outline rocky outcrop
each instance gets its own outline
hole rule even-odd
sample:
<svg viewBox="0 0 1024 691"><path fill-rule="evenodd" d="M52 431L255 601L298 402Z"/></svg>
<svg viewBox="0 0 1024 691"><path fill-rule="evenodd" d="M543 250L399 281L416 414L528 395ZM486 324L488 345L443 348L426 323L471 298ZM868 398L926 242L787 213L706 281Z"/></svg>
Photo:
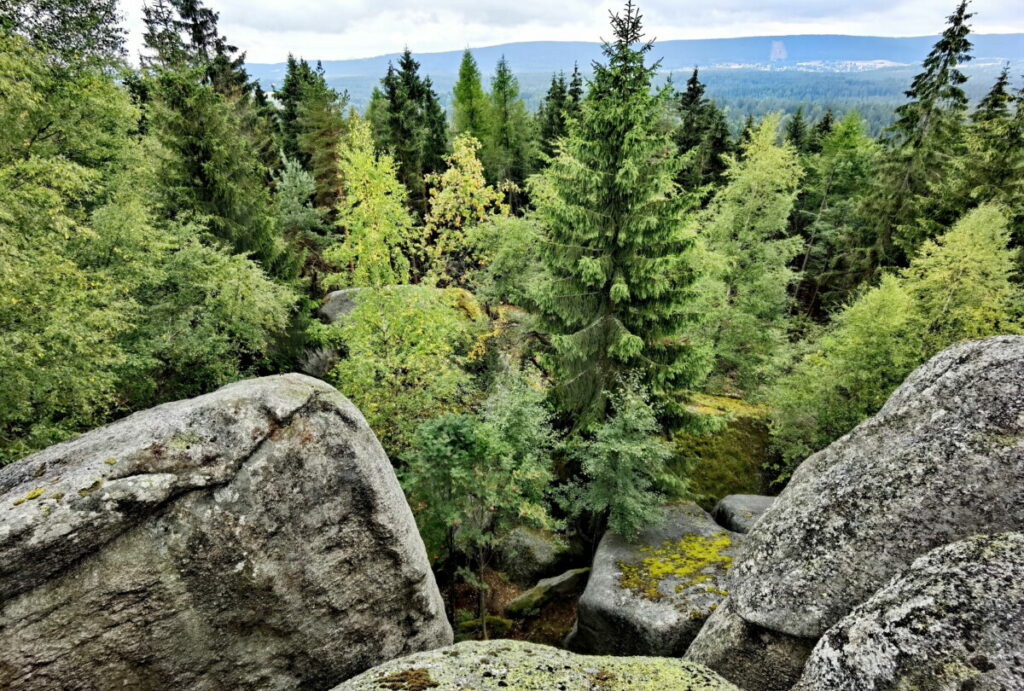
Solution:
<svg viewBox="0 0 1024 691"><path fill-rule="evenodd" d="M643 532L634 544L611 532L606 533L599 544L587 586L579 601L577 622L566 641L567 647L578 652L598 654L674 656L682 655L707 618L726 596L725 576L737 552L737 535L724 530L704 511L693 503L670 506L662 523Z"/></svg>
<svg viewBox="0 0 1024 691"><path fill-rule="evenodd" d="M558 596L579 594L585 587L590 571L589 567L570 570L557 576L540 580L536 585L510 601L505 610L509 616L523 616L534 612Z"/></svg>
<svg viewBox="0 0 1024 691"><path fill-rule="evenodd" d="M801 691L837 691L927 689L957 691L961 689L1024 689L1024 533L1006 533L992 536L977 536L936 549L914 562L912 566L827 631L812 652L796 690Z"/></svg>
<svg viewBox="0 0 1024 691"><path fill-rule="evenodd" d="M301 375L284 375L236 383L199 398L158 406L0 468L0 688L254 688L325 687L394 657L447 644L453 639L421 540L388 459L357 409L329 385Z"/></svg>
<svg viewBox="0 0 1024 691"><path fill-rule="evenodd" d="M326 295L318 311L318 315L325 323L334 324L352 312L357 305L357 300L359 293L366 290L365 288L350 288L331 292Z"/></svg>
<svg viewBox="0 0 1024 691"><path fill-rule="evenodd" d="M775 501L775 497L759 495L736 494L727 496L720 500L712 512L714 519L721 525L731 531L744 534L749 533L758 519L768 510Z"/></svg>
<svg viewBox="0 0 1024 691"><path fill-rule="evenodd" d="M520 526L513 529L497 544L496 555L496 566L512 580L522 585L528 585L542 578L555 575L568 566L572 560L573 555L569 545L561 538L552 532L532 529Z"/></svg>
<svg viewBox="0 0 1024 691"><path fill-rule="evenodd" d="M824 450L808 458L794 474L789 485L747 538L744 554L733 569L733 605L737 614L749 623L793 636L817 638L918 557L934 548L976 534L1019 529L1024 523L1024 337L998 337L955 345L916 370L891 397L878 414Z"/></svg>
<svg viewBox="0 0 1024 691"><path fill-rule="evenodd" d="M747 622L736 614L731 603L731 598L727 598L708 619L686 653L684 658L715 670L729 681L748 691L786 691L799 679L804 665L815 643L815 639L804 639L769 630Z"/></svg>
<svg viewBox="0 0 1024 691"><path fill-rule="evenodd" d="M576 655L556 648L511 640L493 640L461 643L450 647L413 655L386 663L338 686L333 691L383 691L389 689L448 691L505 691L512 689L519 691L591 691L597 689L628 689L636 691L738 691L733 685L701 666L675 659L635 657L608 657Z"/></svg>

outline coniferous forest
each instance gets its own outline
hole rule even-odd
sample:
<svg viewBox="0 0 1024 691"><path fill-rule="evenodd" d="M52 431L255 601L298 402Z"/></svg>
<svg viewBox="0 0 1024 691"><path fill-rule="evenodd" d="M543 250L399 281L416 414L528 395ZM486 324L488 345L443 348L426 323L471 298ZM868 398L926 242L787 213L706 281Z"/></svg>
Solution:
<svg viewBox="0 0 1024 691"><path fill-rule="evenodd" d="M453 92L443 98L408 50L383 73L365 109L330 87L317 61L289 56L285 77L272 93L247 74L245 56L218 27L218 14L198 0L154 0L145 7L144 49L138 62L127 54L115 0L8 0L0 3L0 460L3 465L157 404L199 396L238 380L290 372L311 372L351 399L381 443L404 491L457 633L484 638L509 633L494 609L511 543L529 534L590 554L606 529L631 539L663 518L665 505L687 500L708 508L727 494L778 494L798 464L872 417L914 369L961 340L1024 332L1024 82L1006 66L979 101L968 99L963 68L972 58L972 10L967 0L955 4L885 130L877 137L856 109L839 115L808 102L794 113L747 117L739 128L707 93L702 71L667 85L650 53L654 33L632 0L611 16L601 61L553 76L539 107L527 107L512 63L485 77L467 48Z"/></svg>

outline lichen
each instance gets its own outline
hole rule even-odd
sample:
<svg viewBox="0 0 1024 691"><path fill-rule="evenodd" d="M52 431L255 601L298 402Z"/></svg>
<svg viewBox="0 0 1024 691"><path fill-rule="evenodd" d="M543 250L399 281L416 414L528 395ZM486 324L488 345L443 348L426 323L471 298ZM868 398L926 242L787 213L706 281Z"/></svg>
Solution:
<svg viewBox="0 0 1024 691"><path fill-rule="evenodd" d="M24 497L18 499L13 502L13 506L17 506L27 501L30 501L36 499L44 494L45 490L44 488L35 488L27 493Z"/></svg>
<svg viewBox="0 0 1024 691"><path fill-rule="evenodd" d="M117 459L112 457L111 457L104 460L104 463L108 465L113 465L117 463Z"/></svg>
<svg viewBox="0 0 1024 691"><path fill-rule="evenodd" d="M395 691L422 691L439 686L430 676L428 670L421 668L411 668L389 675L378 680L379 688Z"/></svg>
<svg viewBox="0 0 1024 691"><path fill-rule="evenodd" d="M177 434L167 443L167 447L174 451L183 451L200 442L201 441L200 437L193 433L180 433L182 434Z"/></svg>
<svg viewBox="0 0 1024 691"><path fill-rule="evenodd" d="M100 489L102 487L103 481L101 478L97 478L90 486L82 489L78 490L78 494L83 497L86 497Z"/></svg>
<svg viewBox="0 0 1024 691"><path fill-rule="evenodd" d="M648 555L636 563L620 562L620 586L650 600L658 600L666 596L660 589L661 582L669 578L677 582L675 592L680 593L691 587L705 582L714 577L718 571L730 568L733 557L722 552L732 545L731 537L723 531L706 537L701 535L687 535L675 542L667 540L657 547L646 546L639 549Z"/></svg>

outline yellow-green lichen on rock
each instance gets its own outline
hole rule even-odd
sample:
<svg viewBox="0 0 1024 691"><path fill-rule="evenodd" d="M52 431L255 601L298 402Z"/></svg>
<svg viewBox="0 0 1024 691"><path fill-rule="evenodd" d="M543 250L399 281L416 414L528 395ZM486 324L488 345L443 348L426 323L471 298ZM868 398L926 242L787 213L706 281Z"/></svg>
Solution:
<svg viewBox="0 0 1024 691"><path fill-rule="evenodd" d="M645 555L638 563L619 562L621 571L620 586L649 599L657 600L666 596L661 587L665 579L671 579L674 593L681 593L690 588L707 582L732 564L733 557L723 552L734 544L729 534L723 531L709 536L697 534L685 535L677 541L667 540L657 546L644 546L638 550ZM710 584L706 589L712 593L725 595L728 593Z"/></svg>
<svg viewBox="0 0 1024 691"><path fill-rule="evenodd" d="M393 660L341 684L333 691L381 691L394 688L397 681L429 681L437 691L508 691L549 691L554 688L569 691L715 691L738 691L735 686L703 666L671 658L593 656L577 655L557 648L512 640L491 640L466 642Z"/></svg>
<svg viewBox="0 0 1024 691"><path fill-rule="evenodd" d="M13 501L13 505L17 506L27 501L31 501L39 497L44 494L45 490L44 488L36 488L29 491L25 496Z"/></svg>

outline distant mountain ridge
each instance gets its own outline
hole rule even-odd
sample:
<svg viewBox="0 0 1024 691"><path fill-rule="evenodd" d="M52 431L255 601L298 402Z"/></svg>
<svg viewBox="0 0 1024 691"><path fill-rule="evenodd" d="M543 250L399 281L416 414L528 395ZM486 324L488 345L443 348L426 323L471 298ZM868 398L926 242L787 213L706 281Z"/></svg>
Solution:
<svg viewBox="0 0 1024 691"><path fill-rule="evenodd" d="M652 58L662 60L661 68L667 70L721 66L798 68L848 71L852 68L868 69L895 64L919 64L936 40L936 36L896 37L835 35L785 35L715 39L669 40L655 42ZM601 57L601 43L539 41L504 44L471 49L484 74L492 73L498 60L504 55L516 73L571 71L575 63L587 72L591 62ZM1024 61L1024 33L1011 34L976 34L971 36L974 58L986 60ZM366 58L322 61L328 80L383 76L389 62L395 62L398 53ZM457 74L462 50L435 53L414 53L424 72L432 76ZM283 79L286 67L284 62L271 64L250 63L246 68L267 88L271 88ZM308 60L315 61L317 56L298 55Z"/></svg>

